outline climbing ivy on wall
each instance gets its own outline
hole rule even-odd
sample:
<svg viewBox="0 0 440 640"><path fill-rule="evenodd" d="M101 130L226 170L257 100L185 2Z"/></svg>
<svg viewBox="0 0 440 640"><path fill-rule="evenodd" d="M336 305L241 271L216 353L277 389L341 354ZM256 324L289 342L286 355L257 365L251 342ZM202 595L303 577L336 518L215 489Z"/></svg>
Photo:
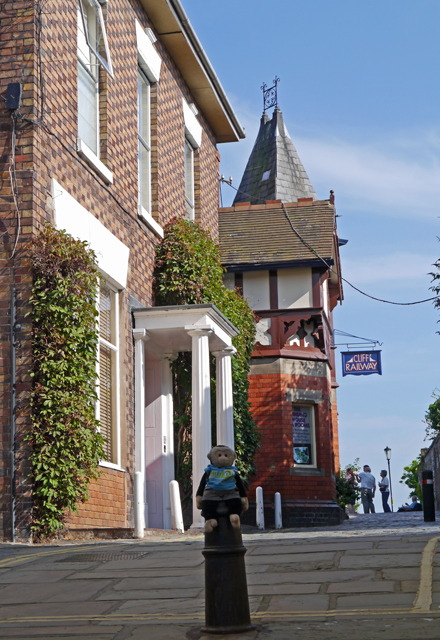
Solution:
<svg viewBox="0 0 440 640"><path fill-rule="evenodd" d="M157 246L154 288L157 306L213 303L239 331L239 335L232 340L237 352L232 361L235 443L238 467L242 476L247 479L255 472L254 457L261 436L251 415L248 397L248 374L255 337L255 324L253 312L241 295L226 288L222 280L224 270L220 262L220 250L209 234L195 223L175 218L165 226L163 241ZM183 499L191 495L192 482L191 437L191 353L181 353L173 364L175 397L174 410L176 466L176 476L180 484ZM213 432L215 423L215 401L212 397L211 405L213 413ZM214 398L216 377L212 376L211 388Z"/></svg>
<svg viewBox="0 0 440 640"><path fill-rule="evenodd" d="M99 423L95 418L96 382L97 316L96 303L99 281L95 255L84 242L74 239L64 232L48 227L28 245L33 271L33 286L31 299L33 364L31 374L33 382L30 400L32 419L31 429L26 438L28 443L33 487L33 509L32 528L36 538L49 537L63 527L68 510L77 511L77 502L86 502L90 480L99 477L98 462L104 457L103 438L98 431Z"/></svg>

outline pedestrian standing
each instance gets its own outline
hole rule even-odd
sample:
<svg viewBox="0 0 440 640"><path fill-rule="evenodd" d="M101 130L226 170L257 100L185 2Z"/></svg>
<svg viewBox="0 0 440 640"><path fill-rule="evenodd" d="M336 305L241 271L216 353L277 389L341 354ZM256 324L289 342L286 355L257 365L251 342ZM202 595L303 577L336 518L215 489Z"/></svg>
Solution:
<svg viewBox="0 0 440 640"><path fill-rule="evenodd" d="M363 471L357 474L357 478L361 485L361 500L365 514L371 513L375 513L375 508L373 502L374 496L375 498L376 482L375 477L372 475L370 466L364 464Z"/></svg>
<svg viewBox="0 0 440 640"><path fill-rule="evenodd" d="M378 484L380 492L381 492L383 509L384 513L392 512L388 502L390 493L389 486L389 480L387 476L387 471L383 469L380 473L381 479Z"/></svg>

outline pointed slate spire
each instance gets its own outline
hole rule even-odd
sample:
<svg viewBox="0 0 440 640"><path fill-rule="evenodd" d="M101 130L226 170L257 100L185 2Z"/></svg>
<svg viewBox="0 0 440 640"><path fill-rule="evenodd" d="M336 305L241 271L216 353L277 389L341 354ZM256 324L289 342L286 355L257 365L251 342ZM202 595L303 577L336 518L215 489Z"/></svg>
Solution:
<svg viewBox="0 0 440 640"><path fill-rule="evenodd" d="M260 121L260 129L253 149L244 172L234 203L245 202L251 202L251 204L261 204L269 200L281 200L285 202L295 202L300 198L309 198L318 199L314 189L303 166L286 128L280 109L276 106L271 120L265 111Z"/></svg>

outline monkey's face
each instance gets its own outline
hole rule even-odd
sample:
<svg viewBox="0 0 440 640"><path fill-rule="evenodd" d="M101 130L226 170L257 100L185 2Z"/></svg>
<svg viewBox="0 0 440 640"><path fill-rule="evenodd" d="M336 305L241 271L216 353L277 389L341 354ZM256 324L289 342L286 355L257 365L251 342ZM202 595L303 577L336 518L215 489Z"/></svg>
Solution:
<svg viewBox="0 0 440 640"><path fill-rule="evenodd" d="M232 466L235 459L236 455L234 451L228 447L214 447L207 456L211 462L211 464L217 467L223 467Z"/></svg>

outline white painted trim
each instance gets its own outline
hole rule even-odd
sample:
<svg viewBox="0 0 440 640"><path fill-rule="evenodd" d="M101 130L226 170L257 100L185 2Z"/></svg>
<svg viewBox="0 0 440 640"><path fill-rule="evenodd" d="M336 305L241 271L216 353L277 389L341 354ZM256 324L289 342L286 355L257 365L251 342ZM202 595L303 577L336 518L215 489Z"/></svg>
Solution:
<svg viewBox="0 0 440 640"><path fill-rule="evenodd" d="M100 461L99 464L99 466L115 470L120 471L124 473L127 471L118 465L110 462L104 461Z"/></svg>
<svg viewBox="0 0 440 640"><path fill-rule="evenodd" d="M168 354L161 362L161 386L160 415L162 424L163 466L162 465L163 497L163 529L172 529L172 520L171 497L170 492L166 489L174 479L174 442L173 419L173 381L170 364L170 359L174 359L173 354Z"/></svg>
<svg viewBox="0 0 440 640"><path fill-rule="evenodd" d="M91 165L94 169L107 184L113 184L113 175L111 171L102 163L96 155L81 138L77 138L77 150L79 155Z"/></svg>
<svg viewBox="0 0 440 640"><path fill-rule="evenodd" d="M202 128L195 115L193 111L186 101L182 98L183 113L184 117L185 129L185 134L188 139L193 147L194 148L198 148L201 146L202 138Z"/></svg>
<svg viewBox="0 0 440 640"><path fill-rule="evenodd" d="M205 327L201 328L193 327L188 332L192 339L192 460L193 492L193 522L190 529L202 529L204 524L201 514L196 505L196 491L206 465L206 457L211 448L211 414L210 391L210 365L209 334L211 330Z"/></svg>
<svg viewBox="0 0 440 640"><path fill-rule="evenodd" d="M232 373L231 362L231 358L237 351L232 345L221 351L214 351L213 354L216 358L216 413L217 421L216 426L217 444L225 444L234 450L234 430L233 407Z"/></svg>
<svg viewBox="0 0 440 640"><path fill-rule="evenodd" d="M157 40L157 39L152 29L147 27L146 29L145 27L145 33L150 40L153 45Z"/></svg>
<svg viewBox="0 0 440 640"><path fill-rule="evenodd" d="M116 422L115 426L116 432L116 458L118 467L121 467L121 422L120 391L120 334L119 336L120 326L119 318L120 312L120 305L119 294L116 290L114 293L115 317L114 316L115 324L116 347L115 358L115 377L114 384L116 388L115 408L116 418Z"/></svg>
<svg viewBox="0 0 440 640"><path fill-rule="evenodd" d="M95 252L98 260L98 267L108 281L119 290L126 288L130 250L86 209L75 200L56 180L52 178L52 189L55 223L56 229L63 229L72 236L88 243Z"/></svg>
<svg viewBox="0 0 440 640"><path fill-rule="evenodd" d="M160 78L161 60L153 45L149 36L145 32L141 24L136 19L135 23L139 65L142 69L150 81L154 83L158 82Z"/></svg>
<svg viewBox="0 0 440 640"><path fill-rule="evenodd" d="M138 207L138 214L141 219L146 223L149 228L161 238L165 237L163 229L145 209L140 204Z"/></svg>
<svg viewBox="0 0 440 640"><path fill-rule="evenodd" d="M135 381L135 471L141 473L141 482L143 489L143 498L144 510L140 509L135 513L135 517L143 519L141 524L138 520L134 525L138 528L143 527L148 528L148 509L145 476L146 469L145 460L145 354L144 343L149 340L148 332L144 329L135 328L133 329L134 349Z"/></svg>
<svg viewBox="0 0 440 640"><path fill-rule="evenodd" d="M134 484L134 519L135 523L134 532L134 537L142 539L145 534L145 518L144 491L143 476L140 471L135 471L134 476L135 481Z"/></svg>

